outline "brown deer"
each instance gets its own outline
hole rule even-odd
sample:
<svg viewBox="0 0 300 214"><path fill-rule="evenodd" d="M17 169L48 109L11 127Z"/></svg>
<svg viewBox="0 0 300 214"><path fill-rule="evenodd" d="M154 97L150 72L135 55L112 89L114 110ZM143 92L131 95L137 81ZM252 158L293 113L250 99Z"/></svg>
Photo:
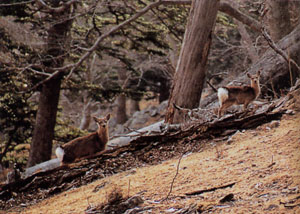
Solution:
<svg viewBox="0 0 300 214"><path fill-rule="evenodd" d="M258 71L256 75L250 75L248 72L247 76L251 79L251 85L245 86L228 86L222 87L217 90L218 94L219 104L220 106L218 112L218 117L220 118L226 109L233 105L239 105L243 104L243 110L245 111L250 103L256 99L259 96L260 92L260 82L259 84L260 71Z"/></svg>
<svg viewBox="0 0 300 214"><path fill-rule="evenodd" d="M86 136L80 137L77 138L61 146L56 149L56 155L59 160L60 160L61 164L64 163L70 163L74 161L75 159L83 157L92 155L98 152L105 150L107 142L108 142L109 138L108 126L108 122L110 118L110 114L108 114L103 118L99 118L93 117L98 126L98 127L97 131L90 134Z"/></svg>

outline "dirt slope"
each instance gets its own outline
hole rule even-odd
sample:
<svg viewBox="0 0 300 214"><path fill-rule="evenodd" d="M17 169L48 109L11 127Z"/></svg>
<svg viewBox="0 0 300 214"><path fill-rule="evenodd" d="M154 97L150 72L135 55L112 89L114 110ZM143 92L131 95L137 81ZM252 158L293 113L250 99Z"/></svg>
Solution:
<svg viewBox="0 0 300 214"><path fill-rule="evenodd" d="M204 213L300 213L300 134L299 130L300 124L300 113L293 115L285 115L279 123L275 122L261 126L254 130L236 133L229 141L211 142L205 150L185 155L181 160L178 173L173 186L172 192L168 200L162 201L167 195L170 190L170 186L175 175L179 157L154 166L147 166L124 172L102 179L85 186L62 193L25 209L21 213L84 213L88 206L92 207L107 201L108 194L116 188L120 189L124 196L132 196L138 194L145 200L142 206L150 209L143 213L174 213L184 208L193 206ZM226 188L187 197L185 194L197 190L207 189L232 183L237 182L230 188ZM222 203L218 201L231 192L234 196L234 201Z"/></svg>

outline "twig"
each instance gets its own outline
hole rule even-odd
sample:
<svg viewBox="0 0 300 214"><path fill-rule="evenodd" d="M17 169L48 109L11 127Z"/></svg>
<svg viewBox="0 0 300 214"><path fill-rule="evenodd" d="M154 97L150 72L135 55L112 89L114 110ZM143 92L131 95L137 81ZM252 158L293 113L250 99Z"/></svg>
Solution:
<svg viewBox="0 0 300 214"><path fill-rule="evenodd" d="M129 178L128 185L128 195L127 195L129 199L130 193L130 188L131 180Z"/></svg>
<svg viewBox="0 0 300 214"><path fill-rule="evenodd" d="M213 89L213 91L217 92L218 90L208 81L206 81L209 86Z"/></svg>
<svg viewBox="0 0 300 214"><path fill-rule="evenodd" d="M168 195L167 193L166 199L165 197L162 201L168 200L169 197L172 191L175 180L179 172L179 168L181 160L185 153L183 154L182 154L178 161L176 172L176 173L171 183L170 189Z"/></svg>
<svg viewBox="0 0 300 214"><path fill-rule="evenodd" d="M268 165L268 167L271 167L276 164L275 163L273 160L273 156L272 154L271 164Z"/></svg>
<svg viewBox="0 0 300 214"><path fill-rule="evenodd" d="M290 76L290 80L291 88L293 85L293 77L291 67L291 62L290 53L288 50L288 67Z"/></svg>

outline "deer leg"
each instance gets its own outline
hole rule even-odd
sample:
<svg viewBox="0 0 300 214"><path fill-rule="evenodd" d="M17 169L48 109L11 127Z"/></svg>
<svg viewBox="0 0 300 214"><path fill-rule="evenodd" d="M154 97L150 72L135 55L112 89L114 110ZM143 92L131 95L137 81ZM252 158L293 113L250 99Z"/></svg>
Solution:
<svg viewBox="0 0 300 214"><path fill-rule="evenodd" d="M249 104L249 102L245 102L247 103L244 103L243 108L244 113L246 111Z"/></svg>
<svg viewBox="0 0 300 214"><path fill-rule="evenodd" d="M225 102L224 104L223 102L218 111L218 117L220 118L223 114L224 111L226 111L226 109L233 105L233 102Z"/></svg>

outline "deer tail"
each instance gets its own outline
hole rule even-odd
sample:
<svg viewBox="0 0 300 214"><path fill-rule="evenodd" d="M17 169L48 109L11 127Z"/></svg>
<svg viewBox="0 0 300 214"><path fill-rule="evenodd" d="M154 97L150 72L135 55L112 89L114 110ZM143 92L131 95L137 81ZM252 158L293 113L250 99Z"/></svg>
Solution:
<svg viewBox="0 0 300 214"><path fill-rule="evenodd" d="M56 148L56 151L55 152L57 157L60 161L61 163L63 160L64 154L64 150L60 147Z"/></svg>
<svg viewBox="0 0 300 214"><path fill-rule="evenodd" d="M222 102L223 103L228 99L229 95L229 93L227 89L222 87L218 89L218 97L220 106L222 106Z"/></svg>

